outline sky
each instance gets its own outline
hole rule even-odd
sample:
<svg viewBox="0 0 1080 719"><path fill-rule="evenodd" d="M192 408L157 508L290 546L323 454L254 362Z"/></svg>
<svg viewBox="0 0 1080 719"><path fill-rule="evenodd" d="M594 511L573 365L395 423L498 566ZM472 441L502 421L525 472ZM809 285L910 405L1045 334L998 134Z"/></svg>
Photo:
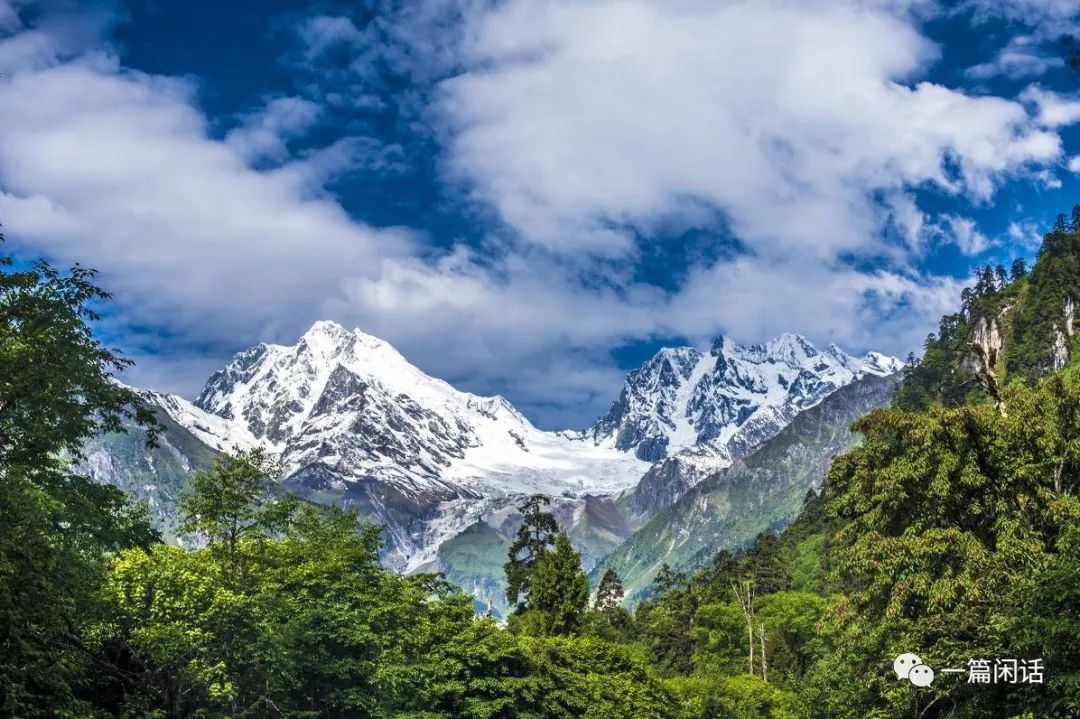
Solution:
<svg viewBox="0 0 1080 719"><path fill-rule="evenodd" d="M331 319L384 338L425 371L472 392L505 395L540 427L582 427L616 398L624 373L667 344L705 345L721 332L739 342L759 342L788 331L852 351L917 352L943 313L954 311L975 267L1034 257L1042 232L1080 200L1080 77L1064 64L1062 36L1079 33L1080 0L522 0L326 1L0 0L0 218L15 259L89 265L114 297L97 332L137 362L124 380L194 398L208 375L244 347L264 341L291 344L317 319Z"/></svg>

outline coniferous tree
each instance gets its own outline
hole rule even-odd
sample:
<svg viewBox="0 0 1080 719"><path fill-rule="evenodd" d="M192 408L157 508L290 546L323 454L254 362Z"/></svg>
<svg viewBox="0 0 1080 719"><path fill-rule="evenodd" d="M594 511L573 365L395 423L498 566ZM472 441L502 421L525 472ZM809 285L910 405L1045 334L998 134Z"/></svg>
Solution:
<svg viewBox="0 0 1080 719"><path fill-rule="evenodd" d="M546 634L564 635L574 633L581 625L588 600L588 579L582 570L580 558L565 533L558 533L553 549L544 553L535 564L531 579L529 593L529 609L540 617L539 621Z"/></svg>
<svg viewBox="0 0 1080 719"><path fill-rule="evenodd" d="M621 604L624 597L624 590L620 578L614 569L609 568L604 573L599 584L593 606L595 610L603 612L618 608Z"/></svg>
<svg viewBox="0 0 1080 719"><path fill-rule="evenodd" d="M1013 283L1025 277L1027 273L1026 262L1021 258L1017 258L1012 263L1010 271L1010 278Z"/></svg>
<svg viewBox="0 0 1080 719"><path fill-rule="evenodd" d="M667 562L663 562L653 579L653 591L655 595L662 595L667 592L677 589L681 589L686 587L688 579L685 573L674 571Z"/></svg>
<svg viewBox="0 0 1080 719"><path fill-rule="evenodd" d="M508 561L504 566L507 584L506 594L508 603L514 606L519 613L525 611L529 606L529 596L532 574L537 561L554 545L558 527L555 518L551 513L544 511L543 507L550 504L550 499L543 495L533 495L518 508L523 517L523 523L519 528L515 539L508 551Z"/></svg>
<svg viewBox="0 0 1080 719"><path fill-rule="evenodd" d="M761 533L756 537L754 542L744 559L744 565L746 578L753 582L757 594L766 594L782 591L787 588L788 582L785 564L776 535L769 533Z"/></svg>

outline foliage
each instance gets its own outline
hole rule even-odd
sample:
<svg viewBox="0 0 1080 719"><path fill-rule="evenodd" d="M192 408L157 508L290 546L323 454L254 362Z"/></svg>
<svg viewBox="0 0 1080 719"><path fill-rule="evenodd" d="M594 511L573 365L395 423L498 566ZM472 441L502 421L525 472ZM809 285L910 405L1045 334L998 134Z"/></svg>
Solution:
<svg viewBox="0 0 1080 719"><path fill-rule="evenodd" d="M41 260L28 270L15 271L10 258L0 256L0 467L20 466L38 471L62 468L61 451L78 454L85 439L103 430L122 431L122 421L130 417L149 427L155 427L153 416L133 391L115 382L111 377L131 363L105 347L93 337L89 323L100 319L92 305L110 296L94 284L95 272L77 265L66 276Z"/></svg>
<svg viewBox="0 0 1080 719"><path fill-rule="evenodd" d="M523 505L518 508L522 515L523 521L508 551L508 561L505 566L507 602L520 613L528 609L528 596L534 566L554 543L558 527L554 517L551 513L543 511L542 507L550 504L550 499L543 495L532 495Z"/></svg>
<svg viewBox="0 0 1080 719"><path fill-rule="evenodd" d="M69 471L69 458L78 455L83 442L95 432L119 428L129 418L149 425L153 439L153 421L136 395L111 378L128 363L94 339L88 323L98 318L90 305L108 296L93 284L94 272L76 266L67 276L41 261L28 270L15 271L10 258L0 258L0 716L47 717L94 713L84 697L93 680L96 657L87 644L86 626L104 611L97 595L108 554L124 547L149 545L156 537L141 510L130 506L121 491L94 483Z"/></svg>
<svg viewBox="0 0 1080 719"><path fill-rule="evenodd" d="M581 627L587 607L589 588L588 579L581 568L580 555L574 550L566 533L559 533L556 537L554 548L540 556L533 569L529 589L529 625L537 632L547 635L567 635L575 632Z"/></svg>

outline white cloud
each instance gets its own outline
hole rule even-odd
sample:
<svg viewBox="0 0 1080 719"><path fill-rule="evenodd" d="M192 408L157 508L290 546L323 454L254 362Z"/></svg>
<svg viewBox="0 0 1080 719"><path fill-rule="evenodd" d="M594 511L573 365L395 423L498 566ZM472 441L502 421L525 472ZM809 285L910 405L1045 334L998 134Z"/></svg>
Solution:
<svg viewBox="0 0 1080 719"><path fill-rule="evenodd" d="M976 223L973 219L952 214L946 214L941 217L939 225L935 229L935 233L955 245L964 253L968 255L978 255L988 249L991 243L984 233L978 230Z"/></svg>
<svg viewBox="0 0 1080 719"><path fill-rule="evenodd" d="M1008 43L989 61L968 68L965 73L967 77L978 80L982 80L998 77L1004 77L1014 80L1041 76L1053 69L1065 66L1062 58L1046 55L1040 40L1029 35L1018 35L1009 39Z"/></svg>
<svg viewBox="0 0 1080 719"><path fill-rule="evenodd" d="M955 6L959 12L971 11L975 20L981 22L998 19L1021 24L1055 36L1067 32L1080 13L1080 0L967 0Z"/></svg>
<svg viewBox="0 0 1080 719"><path fill-rule="evenodd" d="M274 163L281 163L291 158L287 144L289 140L302 136L316 124L321 115L321 108L315 103L300 97L277 97L269 100L265 106L243 118L241 124L226 135L225 142L249 162L256 163L266 161Z"/></svg>
<svg viewBox="0 0 1080 719"><path fill-rule="evenodd" d="M437 90L428 116L445 148L443 172L501 215L508 227L479 256L461 248L439 255L414 231L365 227L321 191L326 180L359 165L394 169L402 149L349 138L294 158L293 142L318 122L319 110L300 98L276 98L222 141L211 138L191 82L131 71L110 54L32 28L0 41L0 95L0 212L15 244L63 261L87 260L100 267L129 324L153 326L181 343L242 346L258 340L291 340L317 316L337 319L386 337L427 370L481 391L504 391L551 423L603 410L621 380L607 352L623 342L680 335L699 343L722 329L745 341L795 329L818 341L906 354L956 300L958 283L945 278L919 278L914 266L933 238L975 253L986 238L957 214L960 231L934 238L933 229L954 220L929 217L914 198L926 186L963 201L986 202L1000 183L1016 175L1034 179L1061 156L1057 134L1036 124L1023 104L917 81L937 49L920 35L904 3L623 1L525 3L441 2L410 5L401 24L384 23L379 30L402 43L380 58L415 77L465 64ZM669 292L631 280L644 234L666 220L698 214L703 206L720 208L746 252L691 268L679 289ZM191 391L191 376L207 369L199 354L154 359L152 336L137 344L144 379ZM362 44L370 37L347 20L325 16L300 28L312 58Z"/></svg>
<svg viewBox="0 0 1080 719"><path fill-rule="evenodd" d="M184 82L122 70L111 58L96 56L85 60L25 70L0 83L0 106L6 107L0 129L0 209L13 244L65 261L94 261L105 273L103 279L118 294L131 323L165 325L170 331L209 342L239 337L292 335L300 323L313 320L325 293L332 294L343 278L366 274L384 258L407 255L415 249L412 236L404 231L371 229L350 219L336 202L311 196L318 191L290 174L253 172L227 144L209 139L205 120L193 105L193 88Z"/></svg>
<svg viewBox="0 0 1080 719"><path fill-rule="evenodd" d="M300 29L300 35L306 46L308 58L313 58L324 54L341 45L355 45L363 43L365 39L364 33L356 27L351 19L341 16L320 15L308 19Z"/></svg>
<svg viewBox="0 0 1080 719"><path fill-rule="evenodd" d="M1025 89L1019 98L1033 107L1038 121L1042 126L1049 128L1059 128L1075 124L1080 121L1080 98L1072 97L1054 91L1048 90L1034 83Z"/></svg>
<svg viewBox="0 0 1080 719"><path fill-rule="evenodd" d="M1006 236L1015 243L1019 244L1024 251L1029 251L1037 249L1042 241L1042 232L1038 224L1029 220L1012 221L1008 226Z"/></svg>
<svg viewBox="0 0 1080 719"><path fill-rule="evenodd" d="M1071 172L1076 173L1080 173L1080 155L1077 155L1070 158L1067 164L1067 169Z"/></svg>
<svg viewBox="0 0 1080 719"><path fill-rule="evenodd" d="M659 214L678 213L688 197L713 203L727 213L736 234L763 256L799 252L825 260L842 251L874 250L880 217L870 195L930 184L952 194L987 200L1002 177L1054 159L1061 153L1057 136L1033 127L1023 105L993 97L973 97L932 83L900 84L934 56L934 48L901 19L842 4L638 2L512 2L478 20L467 55L476 68L443 83L440 110L451 128L449 163L525 237L556 252L592 252L614 256L633 251L626 236L610 227L645 223Z"/></svg>

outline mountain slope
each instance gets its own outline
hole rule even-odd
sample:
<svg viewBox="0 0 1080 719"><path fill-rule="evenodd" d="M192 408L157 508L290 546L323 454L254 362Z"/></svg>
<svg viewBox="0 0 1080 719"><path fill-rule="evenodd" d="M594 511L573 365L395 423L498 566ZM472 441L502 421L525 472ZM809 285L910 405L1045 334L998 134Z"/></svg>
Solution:
<svg viewBox="0 0 1080 719"><path fill-rule="evenodd" d="M903 385L897 395L897 407L909 410L924 410L936 405L950 407L978 401L1001 402L1001 388L1014 380L1032 386L1052 372L1080 362L1080 335L1076 321L1076 308L1080 298L1080 205L1073 209L1073 221L1070 226L1063 215L1045 237L1034 265L1029 273L1019 259L1007 273L1004 267L986 266L979 271L975 285L963 290L961 311L941 317L937 333L928 336L922 358L911 357Z"/></svg>
<svg viewBox="0 0 1080 719"><path fill-rule="evenodd" d="M619 398L607 414L585 433L599 443L608 443L655 462L634 489L619 502L632 525L637 526L672 503L703 478L727 466L777 434L800 413L818 404L836 390L866 376L888 376L903 366L899 360L873 352L856 359L833 344L821 352L799 334L784 334L763 345L740 346L718 337L708 354L689 348L664 349L628 376Z"/></svg>
<svg viewBox="0 0 1080 719"><path fill-rule="evenodd" d="M281 457L290 475L315 468L325 477L333 474L340 489L346 483L374 479L393 485L401 492L427 502L537 492L551 495L616 492L633 484L648 465L616 449L592 445L563 434L539 431L502 397L482 397L457 390L445 382L422 373L383 340L327 322L317 322L294 346L262 345L243 352L210 379L193 408L213 418L206 424L211 445L230 440L260 444ZM189 414L177 421L199 421Z"/></svg>
<svg viewBox="0 0 1080 719"><path fill-rule="evenodd" d="M808 490L819 488L832 457L852 447L858 439L848 429L852 422L875 408L888 404L900 377L868 375L837 391L815 407L803 413L760 448L732 466L709 476L649 521L599 564L596 573L613 567L622 579L629 598L640 597L647 589L654 574L664 562L679 570L692 569L722 548L737 548L750 542L761 531L782 528L797 515Z"/></svg>
<svg viewBox="0 0 1080 719"><path fill-rule="evenodd" d="M135 501L146 503L157 526L170 541L176 539L177 510L180 498L193 473L210 469L219 453L202 442L193 434L172 419L169 414L159 409L155 414L163 429L156 448L146 448L146 432L130 422L125 422L127 433L106 433L93 438L84 447L85 460L76 468L80 473L104 484L110 484L126 491Z"/></svg>

